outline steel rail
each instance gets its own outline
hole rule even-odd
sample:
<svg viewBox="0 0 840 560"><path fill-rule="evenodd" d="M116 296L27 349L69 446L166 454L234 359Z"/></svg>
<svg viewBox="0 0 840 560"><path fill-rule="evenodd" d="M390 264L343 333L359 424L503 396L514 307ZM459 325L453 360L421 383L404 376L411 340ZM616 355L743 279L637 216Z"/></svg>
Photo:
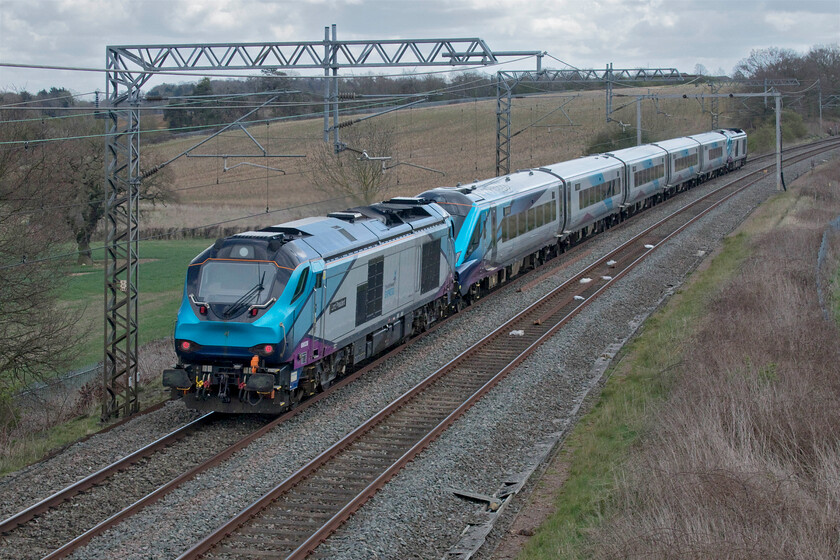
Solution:
<svg viewBox="0 0 840 560"><path fill-rule="evenodd" d="M635 236L541 298L414 387L289 477L182 555L179 560L197 558L208 552L223 540L242 527L280 497L316 472L433 384L444 378L452 368L475 357L491 340L495 340L536 310L541 314L531 324L540 325L576 300L567 297L562 303L552 303L548 314L539 308L570 288L580 286L580 280L603 266L626 250L636 251L634 246L666 224L703 201L712 203L655 243L645 245L646 250L634 256L633 260L611 276L601 275L604 282L598 285L577 290L589 294L519 353L468 398L404 453L295 549L287 558L303 558L309 554L394 476L401 468L415 457L538 347L618 280L628 273L653 252L693 223L758 181L763 177L748 181L753 175L763 175L763 170L758 170L729 183L686 205ZM796 156L796 161L800 161L821 150ZM732 191L719 200L709 200L726 190ZM229 549L225 554L234 554Z"/></svg>
<svg viewBox="0 0 840 560"><path fill-rule="evenodd" d="M269 423L241 439L229 447L161 486L149 494L126 507L60 547L46 556L41 560L56 560L67 556L110 528L130 517L145 507L156 502L173 490L203 472L222 463L238 452L266 434L280 424L287 421L356 380L409 346L420 340L427 334L434 332L442 322L437 322L424 332L392 350L332 385L326 390L304 401L291 410L279 416Z"/></svg>
<svg viewBox="0 0 840 560"><path fill-rule="evenodd" d="M80 493L102 482L114 474L183 438L191 431L208 422L214 413L209 413L202 416L132 453L59 491L18 513L0 522L0 534L5 534L28 521Z"/></svg>

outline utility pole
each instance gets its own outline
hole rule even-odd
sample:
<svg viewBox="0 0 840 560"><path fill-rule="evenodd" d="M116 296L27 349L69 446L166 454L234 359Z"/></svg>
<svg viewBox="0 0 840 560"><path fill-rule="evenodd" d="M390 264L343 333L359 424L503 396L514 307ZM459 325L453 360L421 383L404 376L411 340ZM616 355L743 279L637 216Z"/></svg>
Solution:
<svg viewBox="0 0 840 560"><path fill-rule="evenodd" d="M605 83L605 114L606 122L608 123L612 121L611 116L612 113L613 81L612 77L613 73L613 63L608 63L604 75L603 79Z"/></svg>
<svg viewBox="0 0 840 560"><path fill-rule="evenodd" d="M822 102L821 79L818 79L818 95L819 117L819 135L821 136L823 133Z"/></svg>
<svg viewBox="0 0 840 560"><path fill-rule="evenodd" d="M637 146L640 146L642 143L642 128L641 124L642 120L642 115L641 106L642 98L637 96L636 107L636 120L637 142Z"/></svg>

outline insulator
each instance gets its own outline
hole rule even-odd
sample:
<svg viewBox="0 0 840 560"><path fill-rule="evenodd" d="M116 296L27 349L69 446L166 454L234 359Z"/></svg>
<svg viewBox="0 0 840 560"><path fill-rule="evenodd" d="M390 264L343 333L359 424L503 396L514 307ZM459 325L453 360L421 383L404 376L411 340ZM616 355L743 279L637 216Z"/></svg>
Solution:
<svg viewBox="0 0 840 560"><path fill-rule="evenodd" d="M354 92L343 92L338 94L338 99L343 100L353 100L357 99L357 94Z"/></svg>
<svg viewBox="0 0 840 560"><path fill-rule="evenodd" d="M159 166L155 166L155 167L142 173L142 178L147 178L156 173L161 169Z"/></svg>

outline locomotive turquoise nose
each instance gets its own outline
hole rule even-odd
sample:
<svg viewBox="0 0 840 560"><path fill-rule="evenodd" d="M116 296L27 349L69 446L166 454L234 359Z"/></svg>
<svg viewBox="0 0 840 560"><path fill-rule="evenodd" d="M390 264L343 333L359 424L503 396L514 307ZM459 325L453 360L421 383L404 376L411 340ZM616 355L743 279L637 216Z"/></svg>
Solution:
<svg viewBox="0 0 840 560"><path fill-rule="evenodd" d="M272 313L270 317L259 318L252 322L235 322L200 320L190 311L180 315L175 334L177 352L182 357L189 355L190 361L240 360L249 361L254 354L264 355L266 362L279 363L285 350L284 340L286 334L283 320L278 322L276 313ZM183 346L183 342L189 342L191 346ZM265 352L266 345L270 345L269 352Z"/></svg>

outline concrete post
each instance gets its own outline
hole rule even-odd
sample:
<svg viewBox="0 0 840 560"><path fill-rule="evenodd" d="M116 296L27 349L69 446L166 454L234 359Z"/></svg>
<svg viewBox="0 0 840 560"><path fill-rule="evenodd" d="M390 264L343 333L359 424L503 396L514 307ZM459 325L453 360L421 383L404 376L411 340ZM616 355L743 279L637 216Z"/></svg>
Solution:
<svg viewBox="0 0 840 560"><path fill-rule="evenodd" d="M776 176L777 184L776 191L782 191L781 150L782 146L781 129L781 96L779 92L775 92L776 131Z"/></svg>
<svg viewBox="0 0 840 560"><path fill-rule="evenodd" d="M637 141L637 146L640 146L642 143L642 137L641 114L641 106L642 98L637 96L636 113L636 119Z"/></svg>

